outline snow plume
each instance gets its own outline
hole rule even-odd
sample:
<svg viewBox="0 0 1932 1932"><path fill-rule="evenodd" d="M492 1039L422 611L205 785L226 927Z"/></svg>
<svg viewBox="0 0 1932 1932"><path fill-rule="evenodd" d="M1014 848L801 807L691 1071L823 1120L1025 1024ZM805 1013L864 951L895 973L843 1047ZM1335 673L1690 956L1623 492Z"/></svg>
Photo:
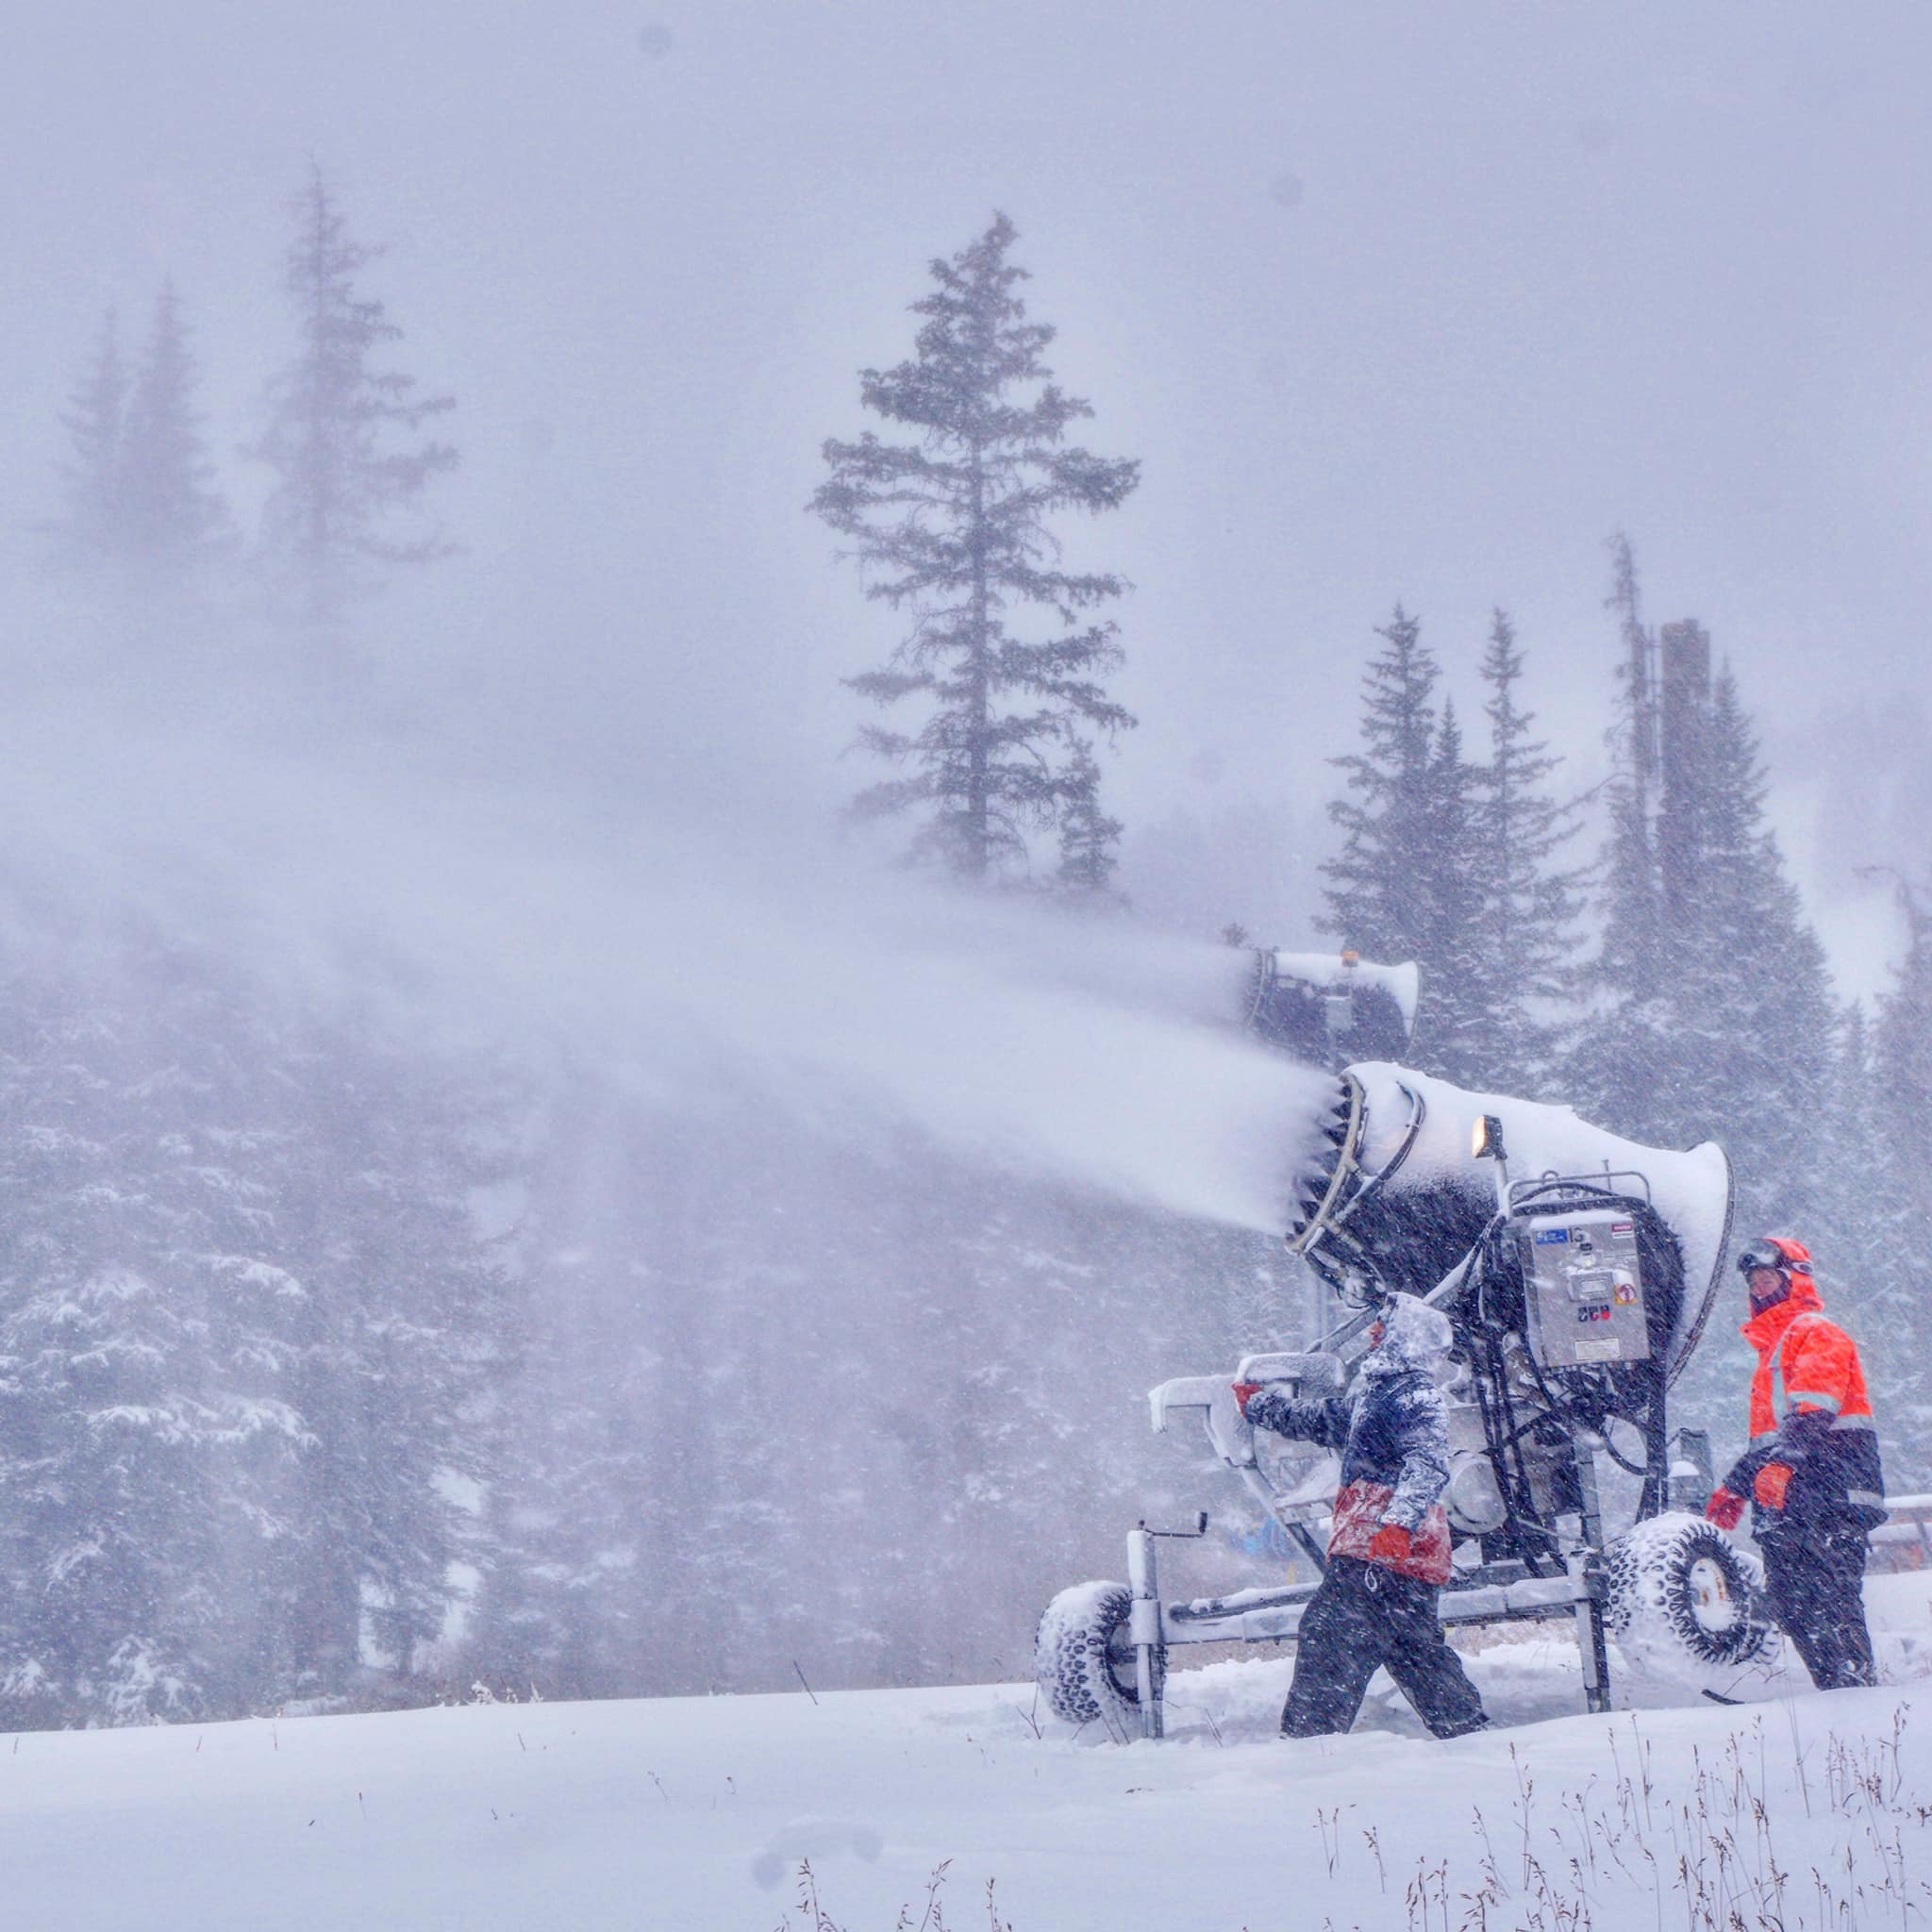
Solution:
<svg viewBox="0 0 1932 1932"><path fill-rule="evenodd" d="M25 899L141 912L162 933L216 948L275 987L382 1014L408 1036L455 1053L512 1042L603 1072L652 1103L698 1107L722 1082L837 1135L900 1122L966 1157L1197 1218L1266 1232L1281 1227L1292 1146L1323 1086L1239 1034L1245 953L1153 937L1121 915L1074 916L1045 904L946 892L838 842L819 798L790 806L774 782L708 767L701 789L685 782L701 761L641 788L596 779L597 754L578 760L580 782L507 783L512 744L500 724L461 752L417 730L337 732L309 702L243 691L77 697L72 690L16 704L0 724L0 809L9 826L16 930L32 928Z"/></svg>
<svg viewBox="0 0 1932 1932"><path fill-rule="evenodd" d="M124 1573L73 1586L75 1603L179 1602L150 1642L205 1713L368 1694L372 1669L424 1686L458 1639L477 1678L553 1697L779 1687L800 1658L813 1685L924 1681L993 1668L1065 1578L1116 1561L1113 1507L1168 1472L1141 1398L1164 1374L1286 1338L1302 1299L1280 1238L1293 1147L1325 1088L1241 1032L1245 954L1150 937L1125 916L939 889L837 827L850 773L654 685L660 648L619 689L486 641L458 666L459 623L398 628L417 657L170 613L36 628L14 606L19 679L0 720L0 943L10 1092L50 1147L11 1171L15 1278L34 1282L53 1251L126 1372L115 1404L154 1415L176 1387L299 1414L302 1433L242 1442L211 1424L179 1454L180 1481L136 1478L64 1382L49 1391L81 1478L143 1524ZM52 1684L14 1723L90 1722L119 1630L61 1646L58 1605L28 1632ZM90 1270L105 1251L148 1289L110 1302ZM28 1560L56 1561L75 1538L51 1508ZM22 1331L58 1381L67 1342ZM455 1507L442 1473L475 1478L480 1508ZM177 1520L208 1524L208 1550L181 1552Z"/></svg>

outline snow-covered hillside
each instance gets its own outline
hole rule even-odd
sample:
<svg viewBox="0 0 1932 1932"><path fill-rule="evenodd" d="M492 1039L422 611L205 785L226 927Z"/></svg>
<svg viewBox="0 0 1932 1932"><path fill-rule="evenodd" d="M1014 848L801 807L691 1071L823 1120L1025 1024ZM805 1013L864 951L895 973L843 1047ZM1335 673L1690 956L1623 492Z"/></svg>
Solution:
<svg viewBox="0 0 1932 1932"><path fill-rule="evenodd" d="M1035 1708L1029 1686L457 1708L110 1732L22 1734L0 1757L9 1924L95 1932L770 1932L781 1925L825 1931L798 1902L807 1862L824 1921L845 1932L923 1924L933 1874L945 1924L1028 1932L1235 1932L1332 1927L1706 1927L1901 1926L1932 1905L1932 1701L1913 1705L1912 1680L1932 1669L1932 1577L1874 1578L1869 1590L1890 1688L1820 1697L1774 1673L1736 1687L1748 1707L1646 1707L1602 1719L1577 1715L1574 1648L1556 1641L1494 1645L1471 1659L1498 1728L1445 1746L1423 1739L1400 1700L1375 1693L1348 1739L1286 1744L1273 1735L1289 1664L1274 1657L1222 1662L1172 1679L1170 1739L1119 1747L1074 1736Z"/></svg>

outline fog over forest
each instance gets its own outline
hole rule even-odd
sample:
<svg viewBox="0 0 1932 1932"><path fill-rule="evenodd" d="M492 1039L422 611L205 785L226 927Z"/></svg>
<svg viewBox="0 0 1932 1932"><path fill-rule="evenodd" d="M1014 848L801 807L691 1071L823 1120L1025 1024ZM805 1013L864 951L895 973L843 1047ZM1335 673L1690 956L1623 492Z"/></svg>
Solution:
<svg viewBox="0 0 1932 1932"><path fill-rule="evenodd" d="M1827 1276L1904 1309L1932 1191L1905 1126L1932 1058L1928 811L1927 127L1917 95L1932 23L1903 5L1824 15L1240 5L1216 10L758 2L658 9L82 5L25 27L0 82L6 209L1 765L0 1711L14 1727L432 1699L959 1680L1018 1667L1038 1606L1065 1578L1116 1567L1119 1528L1192 1490L1189 1457L1146 1437L1144 1389L1298 1336L1310 1295L1279 1234L1326 1080L1241 1031L1252 946L1365 952L1423 966L1417 1063L1466 1084L1564 1100L1634 1138L1731 1146L1744 1214L1828 1235ZM908 638L947 634L944 597L881 598L899 498L862 500L868 435L938 462L948 433L879 405L947 278L1011 269L1041 365L1000 400L1049 414L1012 473L1054 476L1007 585L1010 648L1041 652L1013 687L1011 831L975 848L929 745L881 758L866 726L913 734L943 692L876 685ZM1645 782L1630 675L1694 618L1713 655L1691 708L1711 775ZM1483 856L1507 703L1545 821L1517 840L1522 876ZM1433 830L1402 846L1377 691L1420 721ZM1616 880L1631 786L1658 890L1640 929ZM929 787L855 816L854 798L909 772Z"/></svg>

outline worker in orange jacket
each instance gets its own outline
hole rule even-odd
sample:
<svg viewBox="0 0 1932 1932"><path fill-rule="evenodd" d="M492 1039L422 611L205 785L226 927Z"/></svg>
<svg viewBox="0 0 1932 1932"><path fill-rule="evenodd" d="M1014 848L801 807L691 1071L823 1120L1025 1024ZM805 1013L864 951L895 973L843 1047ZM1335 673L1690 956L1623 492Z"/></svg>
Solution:
<svg viewBox="0 0 1932 1932"><path fill-rule="evenodd" d="M1751 1445L1711 1497L1706 1515L1728 1532L1739 1525L1748 1498L1753 1506L1753 1533L1762 1549L1771 1607L1820 1690L1875 1684L1877 1675L1861 1597L1870 1530L1885 1519L1882 1473L1874 1423L1857 1344L1824 1314L1807 1248L1792 1239L1770 1238L1747 1246L1738 1261L1748 1286L1753 1317L1740 1330L1759 1357L1750 1393Z"/></svg>

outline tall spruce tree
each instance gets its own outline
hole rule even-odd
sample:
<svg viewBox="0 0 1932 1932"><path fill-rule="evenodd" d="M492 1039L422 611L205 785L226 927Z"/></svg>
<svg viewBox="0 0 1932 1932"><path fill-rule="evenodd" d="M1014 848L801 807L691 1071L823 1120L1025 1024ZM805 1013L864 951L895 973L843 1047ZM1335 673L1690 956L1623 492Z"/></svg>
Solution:
<svg viewBox="0 0 1932 1932"><path fill-rule="evenodd" d="M1618 670L1620 721L1614 728L1618 772L1631 793L1633 816L1648 832L1656 802L1657 774L1659 758L1658 683L1656 669L1657 642L1651 628L1643 622L1641 590L1634 551L1626 532L1619 530L1609 540L1613 586L1605 606L1616 617L1623 654Z"/></svg>
<svg viewBox="0 0 1932 1932"><path fill-rule="evenodd" d="M179 575L208 555L227 527L227 508L210 484L214 474L195 410L196 366L189 346L175 290L170 279L158 296L152 327L127 407L119 453L119 546L129 558L152 571Z"/></svg>
<svg viewBox="0 0 1932 1932"><path fill-rule="evenodd" d="M1571 1089L1585 1111L1627 1132L1641 1133L1649 1118L1651 1097L1671 1075L1672 1060L1664 997L1671 948L1664 920L1653 817L1657 758L1654 641L1642 619L1639 580L1630 541L1620 531L1611 541L1613 585L1607 606L1617 618L1622 656L1618 669L1616 719L1608 735L1613 765L1607 788L1608 835L1596 873L1594 922L1600 936L1596 954L1578 974L1586 1009L1574 1035L1569 1073Z"/></svg>
<svg viewBox="0 0 1932 1932"><path fill-rule="evenodd" d="M1674 1145L1714 1137L1727 1144L1738 1179L1740 1214L1757 1229L1797 1224L1816 1203L1821 1125L1830 1090L1835 1015L1823 947L1806 919L1765 812L1767 781L1734 675L1726 666L1707 693L1708 641L1695 625L1667 627L1662 679L1656 641L1641 617L1634 556L1622 534L1612 541L1612 595L1622 650L1609 835L1599 874L1600 951L1580 977L1589 999L1577 1029L1571 1078L1585 1108L1634 1138Z"/></svg>
<svg viewBox="0 0 1932 1932"><path fill-rule="evenodd" d="M1049 828L1092 790L1078 771L1081 740L1113 736L1135 722L1100 681L1123 660L1114 623L1091 615L1124 591L1118 575L1063 571L1051 521L1062 512L1116 508L1138 484L1138 462L1099 457L1065 439L1092 407L1055 386L1042 357L1056 331L1028 319L1017 287L1028 275L1008 259L1017 233L1004 214L960 254L930 264L935 290L912 306L924 319L912 358L890 369L861 372L862 406L912 433L906 439L825 442L827 475L810 508L854 545L872 596L916 620L886 667L848 679L851 688L885 710L911 702L925 712L916 729L865 725L859 741L906 773L868 788L854 803L861 815L916 814L913 852L974 883L1026 866L1029 833ZM1047 636L1022 636L1012 621L1024 609L1046 620Z"/></svg>
<svg viewBox="0 0 1932 1932"><path fill-rule="evenodd" d="M287 257L286 282L301 341L296 358L270 387L268 428L253 451L277 477L264 510L263 547L272 567L291 587L302 615L321 623L339 617L356 596L372 591L392 566L425 563L453 548L434 532L397 533L405 518L416 511L430 481L458 464L455 445L416 433L455 407L452 396L417 394L416 377L377 366L381 350L403 336L380 302L360 293L358 276L384 251L352 239L325 178L318 166L296 202L296 234Z"/></svg>
<svg viewBox="0 0 1932 1932"><path fill-rule="evenodd" d="M1473 831L1481 892L1490 1016L1488 1041L1493 1084L1511 1092L1542 1096L1554 1084L1561 1029L1556 1018L1576 946L1583 874L1563 862L1577 831L1576 809L1551 797L1546 783L1561 763L1531 732L1535 715L1523 708L1519 692L1525 659L1509 617L1497 608L1480 672L1488 689L1489 760L1478 770Z"/></svg>
<svg viewBox="0 0 1932 1932"><path fill-rule="evenodd" d="M1836 1014L1823 946L1806 919L1765 814L1767 781L1733 674L1726 666L1716 681L1707 723L1708 768L1705 775L1703 839L1692 864L1690 889L1672 932L1669 1041L1674 1070L1651 1096L1651 1122L1664 1139L1683 1141L1711 1136L1726 1141L1739 1174L1740 1209L1755 1227L1797 1225L1815 1205L1821 1124L1827 1109Z"/></svg>
<svg viewBox="0 0 1932 1932"><path fill-rule="evenodd" d="M1346 773L1347 796L1329 802L1328 815L1344 836L1341 851L1323 863L1325 907L1317 927L1372 958L1389 961L1421 960L1430 945L1429 921L1421 885L1429 877L1439 853L1437 712L1433 699L1440 668L1421 638L1419 623L1398 603L1388 625L1376 631L1385 646L1371 661L1363 680L1362 749L1330 760Z"/></svg>
<svg viewBox="0 0 1932 1932"><path fill-rule="evenodd" d="M1586 997L1571 1058L1571 1089L1583 1109L1639 1141L1678 1146L1714 1138L1727 1148L1736 1182L1738 1224L1753 1233L1804 1229L1828 1201L1825 1124L1832 1102L1836 1016L1823 947L1804 915L1766 815L1767 780L1735 678L1727 666L1708 690L1708 641L1694 624L1666 628L1661 679L1657 644L1641 617L1630 544L1614 539L1612 597L1622 648L1609 833L1598 876L1599 952L1578 976ZM1737 1345L1718 1333L1692 1371L1701 1384L1739 1368Z"/></svg>
<svg viewBox="0 0 1932 1932"><path fill-rule="evenodd" d="M69 437L70 456L61 467L66 513L52 530L64 558L78 566L97 565L118 552L123 533L121 447L127 400L127 376L120 348L117 316L110 308L104 316L92 360L75 390L61 420Z"/></svg>
<svg viewBox="0 0 1932 1932"><path fill-rule="evenodd" d="M1398 603L1364 677L1361 750L1332 760L1347 773L1347 796L1330 802L1329 816L1343 832L1342 849L1323 862L1326 904L1317 926L1377 960L1418 963L1426 988L1413 1049L1417 1063L1459 1083L1480 1086L1495 1082L1495 976L1480 830L1483 774L1469 761L1453 700L1437 708L1438 662L1421 640L1420 625Z"/></svg>
<svg viewBox="0 0 1932 1932"><path fill-rule="evenodd" d="M1932 908L1920 889L1902 881L1898 899L1906 921L1906 948L1894 986L1879 1002L1874 1046L1878 1128L1888 1164L1886 1186L1910 1219L1912 1234L1905 1248L1915 1270L1932 1247Z"/></svg>
<svg viewBox="0 0 1932 1932"><path fill-rule="evenodd" d="M1740 1221L1757 1231L1802 1225L1818 1202L1822 1127L1830 1093L1836 1016L1823 946L1804 915L1765 812L1767 780L1734 677L1727 666L1717 679L1700 734L1706 754L1695 845L1674 849L1670 860L1680 875L1672 918L1660 924L1637 987L1610 985L1623 1003L1608 1009L1614 1032L1596 1015L1600 1104L1610 1123L1642 1140L1678 1146L1712 1137L1725 1143L1736 1174ZM1653 841L1650 890L1660 904L1662 866Z"/></svg>
<svg viewBox="0 0 1932 1932"><path fill-rule="evenodd" d="M1410 882L1419 908L1420 943L1415 956L1427 974L1430 992L1416 1028L1416 1057L1430 1070L1460 1085L1478 1088L1498 1086L1494 1051L1497 990L1476 829L1480 812L1480 774L1468 760L1453 698L1444 700L1428 774L1428 854L1425 866Z"/></svg>
<svg viewBox="0 0 1932 1932"><path fill-rule="evenodd" d="M1901 1189L1872 1027L1860 1005L1852 1002L1840 1014L1828 1105L1824 1113L1813 1203L1800 1233L1813 1250L1819 1280L1834 1315L1868 1344L1863 1358L1883 1429L1888 1483L1896 1490L1922 1490L1932 1476L1932 1321L1927 1318L1920 1259L1932 1228L1914 1210L1909 1187Z"/></svg>
<svg viewBox="0 0 1932 1932"><path fill-rule="evenodd" d="M1927 1095L1932 1092L1932 912L1921 889L1901 879L1898 898L1906 924L1906 948L1893 985L1878 1001L1864 1090L1870 1108L1870 1147L1833 1150L1832 1171L1838 1178L1834 1206L1858 1240L1844 1274L1855 1331L1886 1343L1867 1356L1881 1402L1889 1485L1923 1489L1932 1474L1932 1320L1926 1309L1924 1257L1932 1251L1932 1122L1928 1122Z"/></svg>

